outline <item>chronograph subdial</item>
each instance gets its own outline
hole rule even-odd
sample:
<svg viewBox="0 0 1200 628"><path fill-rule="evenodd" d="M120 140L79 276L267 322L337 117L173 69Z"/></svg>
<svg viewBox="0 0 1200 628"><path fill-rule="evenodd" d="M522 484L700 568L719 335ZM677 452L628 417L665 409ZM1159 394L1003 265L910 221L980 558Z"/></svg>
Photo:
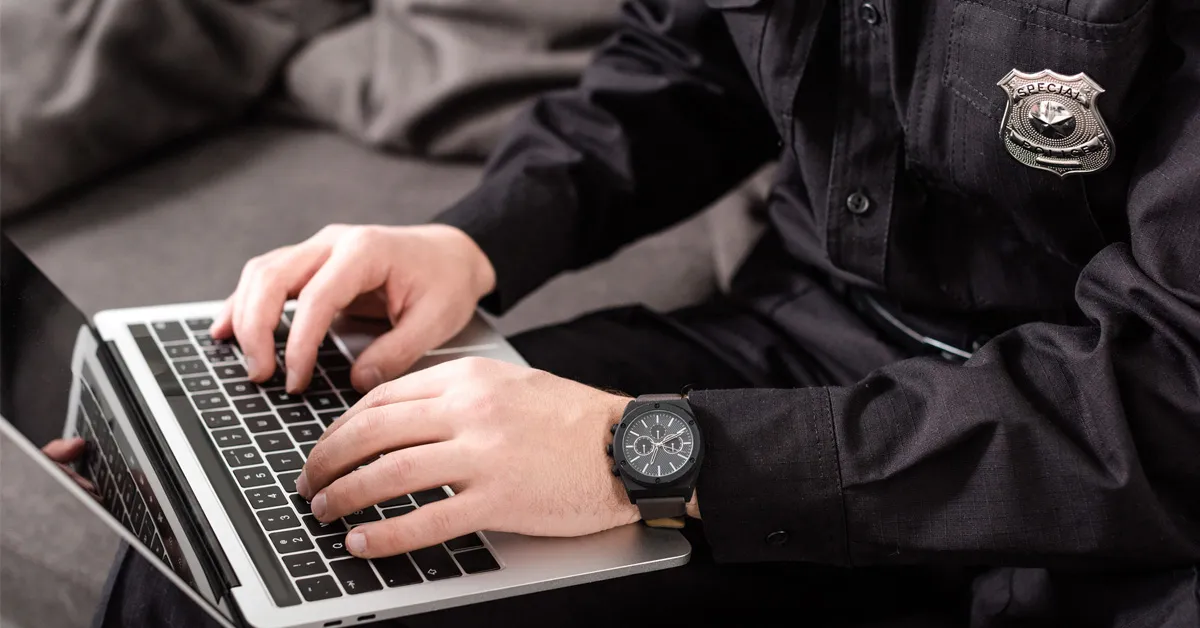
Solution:
<svg viewBox="0 0 1200 628"><path fill-rule="evenodd" d="M635 439L632 444L632 449L635 454L641 456L650 456L656 446L655 441L651 438L646 436L642 436Z"/></svg>

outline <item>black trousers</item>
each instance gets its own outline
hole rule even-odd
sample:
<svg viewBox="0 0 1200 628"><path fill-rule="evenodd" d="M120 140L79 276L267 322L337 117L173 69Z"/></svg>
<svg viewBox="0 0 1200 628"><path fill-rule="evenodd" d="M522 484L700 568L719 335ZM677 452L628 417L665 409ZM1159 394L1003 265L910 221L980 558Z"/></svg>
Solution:
<svg viewBox="0 0 1200 628"><path fill-rule="evenodd" d="M405 618L388 624L413 628L478 625L571 626L610 626L661 620L687 625L949 626L948 616L964 617L969 578L917 568L843 569L797 563L715 564L711 558L700 521L689 521L685 533L693 545L692 561L683 567L511 598ZM523 333L510 340L532 366L584 383L631 394L678 392L688 387L712 389L764 386L807 386L819 383L811 362L756 314L724 300L662 315L637 307L601 311L564 324ZM106 599L97 616L97 625L107 628L142 626L202 627L213 622L132 551L126 552L111 575ZM775 359L755 360L752 356L773 355Z"/></svg>

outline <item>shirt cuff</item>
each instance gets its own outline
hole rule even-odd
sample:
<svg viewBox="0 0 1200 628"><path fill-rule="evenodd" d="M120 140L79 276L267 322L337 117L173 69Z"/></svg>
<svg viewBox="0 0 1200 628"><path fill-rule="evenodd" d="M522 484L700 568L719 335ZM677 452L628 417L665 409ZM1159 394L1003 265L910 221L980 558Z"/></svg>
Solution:
<svg viewBox="0 0 1200 628"><path fill-rule="evenodd" d="M694 391L687 397L700 425L706 445L697 488L698 504L714 559L720 562L802 561L849 565L838 452L832 420L831 392L827 389Z"/></svg>

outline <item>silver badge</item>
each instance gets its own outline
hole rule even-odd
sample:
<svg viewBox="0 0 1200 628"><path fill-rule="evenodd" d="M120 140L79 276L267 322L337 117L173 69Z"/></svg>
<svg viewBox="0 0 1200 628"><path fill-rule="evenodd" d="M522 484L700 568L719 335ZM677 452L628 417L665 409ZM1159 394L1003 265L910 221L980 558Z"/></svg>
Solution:
<svg viewBox="0 0 1200 628"><path fill-rule="evenodd" d="M1069 174L1095 172L1108 166L1112 161L1115 148L1112 138L1095 105L1096 98L1105 90L1084 73L1067 76L1048 70L1030 74L1013 69L998 84L1009 96L1000 132L1001 139L1010 154L1025 165L1050 171L1062 177Z"/></svg>

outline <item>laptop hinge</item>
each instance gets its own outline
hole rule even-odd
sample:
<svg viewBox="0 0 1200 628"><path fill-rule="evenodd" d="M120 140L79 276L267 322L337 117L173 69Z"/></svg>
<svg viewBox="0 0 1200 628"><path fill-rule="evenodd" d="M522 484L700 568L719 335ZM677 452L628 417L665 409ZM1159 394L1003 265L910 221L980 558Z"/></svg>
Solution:
<svg viewBox="0 0 1200 628"><path fill-rule="evenodd" d="M138 422L139 436L146 436L143 443L154 464L165 471L163 482L175 507L191 516L180 518L194 546L202 550L199 557L204 564L205 571L220 578L220 582L212 583L217 590L226 593L240 583L190 488L181 481L183 474L155 421L151 420L148 405L138 390L129 384L133 379L114 341L104 340L102 349L98 353L120 397L120 401L131 418ZM240 615L232 595L224 595L235 617Z"/></svg>

